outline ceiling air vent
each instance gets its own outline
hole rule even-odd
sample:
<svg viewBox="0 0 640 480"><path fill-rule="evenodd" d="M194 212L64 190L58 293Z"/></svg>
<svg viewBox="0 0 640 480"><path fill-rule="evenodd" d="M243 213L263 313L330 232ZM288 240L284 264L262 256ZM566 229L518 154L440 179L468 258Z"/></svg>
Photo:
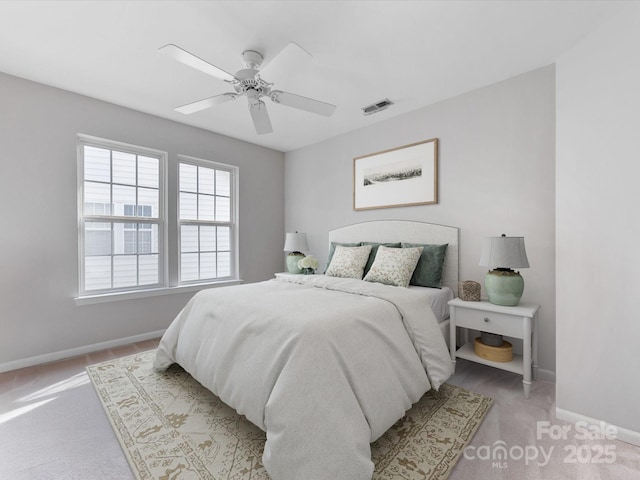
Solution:
<svg viewBox="0 0 640 480"><path fill-rule="evenodd" d="M362 107L363 113L365 116L384 110L394 103L389 100L390 99L385 99L370 105Z"/></svg>

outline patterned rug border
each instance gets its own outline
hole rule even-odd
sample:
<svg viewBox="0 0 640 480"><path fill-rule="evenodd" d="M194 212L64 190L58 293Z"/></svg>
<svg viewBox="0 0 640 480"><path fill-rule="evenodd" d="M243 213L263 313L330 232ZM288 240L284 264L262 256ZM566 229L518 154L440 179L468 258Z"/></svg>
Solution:
<svg viewBox="0 0 640 480"><path fill-rule="evenodd" d="M457 445L455 450L447 450L447 454L443 457L442 461L438 463L435 469L438 473L438 477L430 477L430 478L443 480L447 478L475 434L475 433L482 424L486 415L493 404L493 399L455 385L445 383L438 391L427 392L425 395L431 395L438 400L438 408L429 412L429 417L432 418L442 413L439 407L443 407L451 397L452 392L477 395L483 398L479 406L475 411L475 423L471 418L459 435L461 442ZM398 452L408 444L413 436L407 435L406 439L395 446L394 450ZM410 411L391 428L395 428L405 420L412 410L419 407L420 400ZM414 425L411 433L417 433L424 425ZM387 463L386 458L376 461L376 470L381 461ZM375 445L379 440L378 440L371 445ZM374 471L374 480L376 476Z"/></svg>
<svg viewBox="0 0 640 480"><path fill-rule="evenodd" d="M119 443L137 480L177 480L198 479L219 480L230 478L237 480L270 480L261 463L264 433L217 398L177 365L162 373L153 372L151 365L156 349L90 365L86 370ZM492 398L449 384L444 384L438 392L428 392L388 431L372 444L372 458L376 466L372 480L446 480L493 404Z"/></svg>

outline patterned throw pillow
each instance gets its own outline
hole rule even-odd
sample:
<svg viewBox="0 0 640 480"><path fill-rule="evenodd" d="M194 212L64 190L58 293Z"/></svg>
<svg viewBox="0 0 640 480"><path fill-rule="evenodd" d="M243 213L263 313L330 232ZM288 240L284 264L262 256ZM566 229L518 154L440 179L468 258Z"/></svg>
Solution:
<svg viewBox="0 0 640 480"><path fill-rule="evenodd" d="M370 245L355 247L347 247L337 244L329 266L324 275L338 277L362 279L364 268L368 259L372 247Z"/></svg>
<svg viewBox="0 0 640 480"><path fill-rule="evenodd" d="M347 243L331 242L330 247L328 254L327 261L325 269L325 273L328 268L330 264L335 251L336 246L339 245L350 247L361 246L362 244L361 242L353 243Z"/></svg>
<svg viewBox="0 0 640 480"><path fill-rule="evenodd" d="M402 243L386 243L366 242L362 242L361 245L371 245L372 249L367 262L365 266L364 275L366 275L370 269L374 262L379 246L384 245L382 246L389 247L400 248Z"/></svg>
<svg viewBox="0 0 640 480"><path fill-rule="evenodd" d="M388 285L408 287L414 270L417 264L423 249L422 247L412 248L391 248L380 246L376 255L374 263L364 279L366 281L382 283Z"/></svg>

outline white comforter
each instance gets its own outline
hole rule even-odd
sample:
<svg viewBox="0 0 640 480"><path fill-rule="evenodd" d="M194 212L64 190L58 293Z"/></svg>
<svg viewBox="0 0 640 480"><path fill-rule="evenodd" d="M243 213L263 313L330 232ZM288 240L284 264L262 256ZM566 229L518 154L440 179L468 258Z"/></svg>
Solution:
<svg viewBox="0 0 640 480"><path fill-rule="evenodd" d="M238 286L205 290L195 295L167 330L160 343L154 366L159 371L176 362L202 384L268 434L262 462L273 480L370 480L374 469L370 454L370 443L380 436L432 387L437 389L453 372L446 345L426 299L407 289L348 279L303 275L294 277Z"/></svg>

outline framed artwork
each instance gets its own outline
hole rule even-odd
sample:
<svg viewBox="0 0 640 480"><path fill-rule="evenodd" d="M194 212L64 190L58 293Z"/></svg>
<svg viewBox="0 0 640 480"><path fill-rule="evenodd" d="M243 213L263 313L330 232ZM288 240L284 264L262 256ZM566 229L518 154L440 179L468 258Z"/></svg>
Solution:
<svg viewBox="0 0 640 480"><path fill-rule="evenodd" d="M361 210L418 205L438 204L438 138L420 142L355 158L353 162L354 171L353 210Z"/></svg>

